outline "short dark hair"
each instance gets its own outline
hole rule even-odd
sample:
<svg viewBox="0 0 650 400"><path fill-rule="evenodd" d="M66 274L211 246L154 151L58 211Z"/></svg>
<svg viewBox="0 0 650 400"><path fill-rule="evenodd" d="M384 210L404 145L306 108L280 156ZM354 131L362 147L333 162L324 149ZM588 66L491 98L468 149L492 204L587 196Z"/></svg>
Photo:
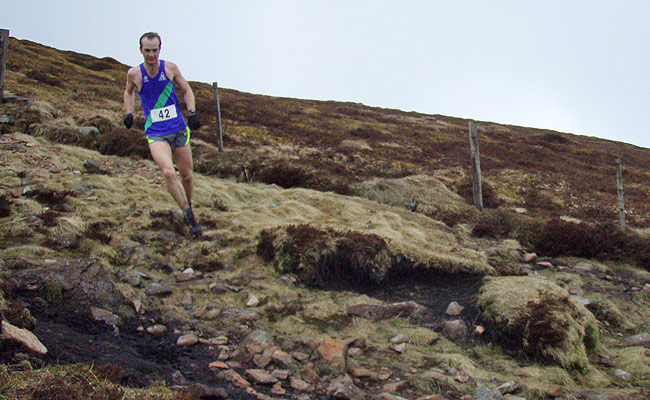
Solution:
<svg viewBox="0 0 650 400"><path fill-rule="evenodd" d="M142 39L146 37L146 38L151 40L152 39L157 38L159 41L159 48L161 47L162 43L162 41L160 35L156 32L148 32L146 33L145 33L140 37L139 42L140 48L142 48Z"/></svg>

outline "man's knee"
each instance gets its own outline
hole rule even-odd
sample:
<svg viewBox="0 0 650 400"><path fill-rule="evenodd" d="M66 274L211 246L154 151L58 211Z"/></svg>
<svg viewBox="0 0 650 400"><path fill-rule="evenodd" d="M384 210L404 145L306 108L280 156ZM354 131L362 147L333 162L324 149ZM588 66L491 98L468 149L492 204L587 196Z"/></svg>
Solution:
<svg viewBox="0 0 650 400"><path fill-rule="evenodd" d="M181 172L181 178L184 183L192 183L193 181L193 175L191 171L187 172Z"/></svg>
<svg viewBox="0 0 650 400"><path fill-rule="evenodd" d="M176 172L174 168L164 168L163 167L162 172L164 176L167 181L173 180L176 176Z"/></svg>

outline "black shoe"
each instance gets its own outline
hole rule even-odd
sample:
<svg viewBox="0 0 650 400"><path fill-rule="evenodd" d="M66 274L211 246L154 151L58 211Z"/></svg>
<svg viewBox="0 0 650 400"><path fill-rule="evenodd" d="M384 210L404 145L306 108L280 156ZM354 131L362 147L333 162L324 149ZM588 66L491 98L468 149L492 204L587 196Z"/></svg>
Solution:
<svg viewBox="0 0 650 400"><path fill-rule="evenodd" d="M200 236L202 233L202 229L200 225L196 222L191 206L187 208L189 209L183 211L183 212L186 222L190 227L190 233L195 236Z"/></svg>
<svg viewBox="0 0 650 400"><path fill-rule="evenodd" d="M202 229L200 225L198 224L195 225L190 227L190 234L197 237L202 235Z"/></svg>

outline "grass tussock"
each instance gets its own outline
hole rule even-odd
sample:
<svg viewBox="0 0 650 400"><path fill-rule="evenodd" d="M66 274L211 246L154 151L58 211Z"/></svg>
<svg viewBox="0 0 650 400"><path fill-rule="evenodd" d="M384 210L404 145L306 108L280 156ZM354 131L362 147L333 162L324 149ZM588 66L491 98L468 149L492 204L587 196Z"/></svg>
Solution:
<svg viewBox="0 0 650 400"><path fill-rule="evenodd" d="M587 352L595 350L598 344L598 325L596 319L585 307L571 299L567 291L549 281L532 277L501 277L489 278L481 290L479 305L482 311L482 316L492 331L493 337L497 338L509 349L527 354L558 364L562 367L584 369L589 365Z"/></svg>
<svg viewBox="0 0 650 400"><path fill-rule="evenodd" d="M4 365L0 365L0 398L10 400L67 400L74 399L107 400L188 400L195 398L188 393L177 391L172 391L161 385L156 384L144 389L129 389L111 381L119 377L120 370L112 368L95 368L85 365L77 364L75 365L51 367L44 369L21 371L14 371Z"/></svg>
<svg viewBox="0 0 650 400"><path fill-rule="evenodd" d="M295 273L301 281L311 286L323 287L327 284L345 283L355 285L378 284L385 278L392 264L392 255L384 239L376 235L350 231L337 231L330 228L322 229L309 225L292 225L285 228L278 228L261 231L257 253L268 261L273 261L277 270L284 273Z"/></svg>

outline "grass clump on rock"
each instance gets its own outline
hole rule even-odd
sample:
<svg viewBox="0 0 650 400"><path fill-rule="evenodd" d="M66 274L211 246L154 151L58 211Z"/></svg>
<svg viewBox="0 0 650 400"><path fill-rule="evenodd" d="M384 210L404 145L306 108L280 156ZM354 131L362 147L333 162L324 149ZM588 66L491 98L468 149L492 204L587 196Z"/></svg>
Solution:
<svg viewBox="0 0 650 400"><path fill-rule="evenodd" d="M273 261L277 270L283 273L295 273L300 281L310 286L321 287L344 283L350 285L378 284L385 279L393 261L392 255L385 240L377 235L351 231L337 231L331 228L321 229L308 224L302 224L263 230L260 234L260 239L257 250L258 254L268 261Z"/></svg>
<svg viewBox="0 0 650 400"><path fill-rule="evenodd" d="M582 305L572 299L567 291L551 282L539 278L527 277L497 277L487 279L481 290L479 301L483 319L489 327L494 337L499 337L503 344L526 353L568 368L585 369L589 364L587 351L596 349L598 341L598 326L595 317Z"/></svg>

